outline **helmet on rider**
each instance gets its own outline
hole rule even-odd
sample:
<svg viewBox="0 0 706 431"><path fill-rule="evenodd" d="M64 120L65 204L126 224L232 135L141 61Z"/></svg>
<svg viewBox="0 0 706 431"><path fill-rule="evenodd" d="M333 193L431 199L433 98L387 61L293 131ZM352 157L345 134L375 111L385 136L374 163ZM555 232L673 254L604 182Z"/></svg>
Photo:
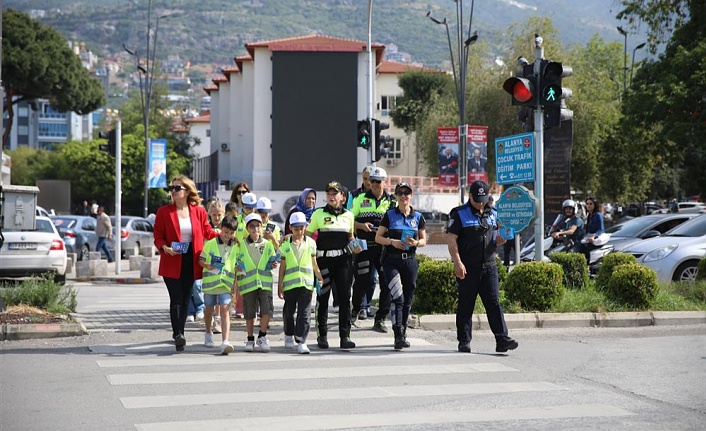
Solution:
<svg viewBox="0 0 706 431"><path fill-rule="evenodd" d="M567 208L571 208L572 209L574 214L576 213L576 204L574 200L570 199L566 199L562 204L562 211Z"/></svg>

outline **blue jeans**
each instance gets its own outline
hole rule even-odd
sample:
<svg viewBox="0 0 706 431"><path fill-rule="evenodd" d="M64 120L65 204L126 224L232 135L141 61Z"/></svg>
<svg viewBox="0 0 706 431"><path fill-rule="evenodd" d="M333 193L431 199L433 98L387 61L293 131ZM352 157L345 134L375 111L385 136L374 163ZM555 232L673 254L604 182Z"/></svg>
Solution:
<svg viewBox="0 0 706 431"><path fill-rule="evenodd" d="M112 255L106 243L106 237L98 237L98 242L96 247L96 251L101 251L101 250L105 252L108 262L112 262L114 260Z"/></svg>
<svg viewBox="0 0 706 431"><path fill-rule="evenodd" d="M190 300L188 300L187 315L195 315L200 312L202 313L204 309L204 296L202 290L202 280L200 279L194 281L191 294Z"/></svg>

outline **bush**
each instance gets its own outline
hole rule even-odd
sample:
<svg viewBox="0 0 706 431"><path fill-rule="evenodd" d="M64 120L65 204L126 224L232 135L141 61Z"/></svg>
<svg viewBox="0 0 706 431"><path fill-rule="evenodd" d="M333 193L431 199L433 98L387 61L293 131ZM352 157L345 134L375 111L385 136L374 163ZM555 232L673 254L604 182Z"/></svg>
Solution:
<svg viewBox="0 0 706 431"><path fill-rule="evenodd" d="M499 280L500 289L502 290L502 286L508 274L508 269L503 263L501 259L496 255L495 259L497 264Z"/></svg>
<svg viewBox="0 0 706 431"><path fill-rule="evenodd" d="M445 260L422 259L419 263L419 270L412 308L412 312L416 314L451 314L455 313L457 305L457 290L456 279L454 275L453 262Z"/></svg>
<svg viewBox="0 0 706 431"><path fill-rule="evenodd" d="M585 289L588 284L589 278L588 266L584 255L580 253L557 252L550 255L549 258L552 262L559 264L562 268L564 274L563 277L563 284L569 289L573 289L580 290Z"/></svg>
<svg viewBox="0 0 706 431"><path fill-rule="evenodd" d="M648 308L655 297L658 290L657 276L655 271L648 267L637 263L625 264L615 267L608 283L606 293L613 299L633 308L640 309L644 309Z"/></svg>
<svg viewBox="0 0 706 431"><path fill-rule="evenodd" d="M697 281L706 280L706 257L705 257L700 260L698 264L697 269L696 279Z"/></svg>
<svg viewBox="0 0 706 431"><path fill-rule="evenodd" d="M617 252L615 253L610 253L603 257L603 260L598 272L598 276L596 280L596 287L602 290L606 289L615 268L620 265L627 264L636 264L637 262L636 258L632 255L628 253Z"/></svg>
<svg viewBox="0 0 706 431"><path fill-rule="evenodd" d="M508 275L503 286L507 296L507 300L511 302L519 302L523 309L530 311L546 311L551 308L552 304L564 294L566 289L562 283L563 274L560 264L533 261L518 264Z"/></svg>
<svg viewBox="0 0 706 431"><path fill-rule="evenodd" d="M44 309L51 312L60 313L74 312L77 306L76 293L71 286L62 286L53 281L53 277L46 278L36 278L25 280L19 287L4 288L0 290L0 295L8 306L17 305L21 304Z"/></svg>

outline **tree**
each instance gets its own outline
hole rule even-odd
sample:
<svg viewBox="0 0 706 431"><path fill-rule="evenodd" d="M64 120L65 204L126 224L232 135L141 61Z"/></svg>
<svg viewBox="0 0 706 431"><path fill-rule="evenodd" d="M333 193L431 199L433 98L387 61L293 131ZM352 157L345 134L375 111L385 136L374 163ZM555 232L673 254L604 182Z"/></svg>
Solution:
<svg viewBox="0 0 706 431"><path fill-rule="evenodd" d="M653 55L657 52L658 45L668 40L673 30L682 27L696 11L695 9L703 6L703 0L620 0L625 8L616 15L618 19L627 19L629 24L634 30L639 24L643 23L647 24L648 48Z"/></svg>
<svg viewBox="0 0 706 431"><path fill-rule="evenodd" d="M12 9L3 10L2 41L2 75L5 86L7 103L3 104L3 111L7 111L9 119L3 138L3 147L9 137L14 116L13 105L22 101L43 98L49 99L52 105L60 111L73 111L81 115L94 111L105 103L105 99L102 86L98 80L92 78L87 70L83 68L80 59L71 51L65 38L56 31L33 20L28 15Z"/></svg>

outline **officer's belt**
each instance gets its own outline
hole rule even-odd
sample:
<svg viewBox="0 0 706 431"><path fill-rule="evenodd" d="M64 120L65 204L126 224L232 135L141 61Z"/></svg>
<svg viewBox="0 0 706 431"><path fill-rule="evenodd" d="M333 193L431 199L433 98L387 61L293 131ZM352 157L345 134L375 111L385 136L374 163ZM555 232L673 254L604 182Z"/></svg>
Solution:
<svg viewBox="0 0 706 431"><path fill-rule="evenodd" d="M337 257L341 256L345 254L345 250L341 249L337 250L317 250L316 255L318 257Z"/></svg>
<svg viewBox="0 0 706 431"><path fill-rule="evenodd" d="M416 253L406 253L408 252L401 253L397 253L387 251L387 257L393 258L404 259L402 260L410 259L414 258L416 255Z"/></svg>

